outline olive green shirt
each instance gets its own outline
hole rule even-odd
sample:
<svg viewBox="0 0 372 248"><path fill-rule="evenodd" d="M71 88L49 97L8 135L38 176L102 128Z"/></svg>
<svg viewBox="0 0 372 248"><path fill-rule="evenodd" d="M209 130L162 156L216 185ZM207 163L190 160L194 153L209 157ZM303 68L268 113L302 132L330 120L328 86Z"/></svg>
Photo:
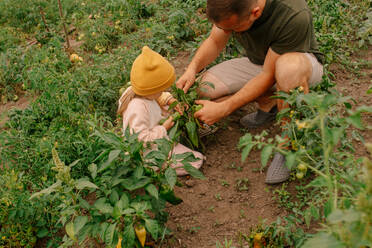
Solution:
<svg viewBox="0 0 372 248"><path fill-rule="evenodd" d="M278 54L282 54L290 52L296 52L313 53L319 62L323 64L323 54L319 51L314 32L311 13L305 1L306 0L267 0L261 16L254 22L250 29L243 32L234 32L234 36L244 48L247 56L251 62L262 66L269 48Z"/></svg>

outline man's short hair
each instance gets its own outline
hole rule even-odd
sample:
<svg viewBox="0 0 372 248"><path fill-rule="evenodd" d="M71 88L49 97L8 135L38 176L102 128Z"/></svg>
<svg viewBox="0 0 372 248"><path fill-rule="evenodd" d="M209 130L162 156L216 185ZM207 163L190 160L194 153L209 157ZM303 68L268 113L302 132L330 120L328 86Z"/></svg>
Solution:
<svg viewBox="0 0 372 248"><path fill-rule="evenodd" d="M252 6L258 0L207 0L207 15L209 19L213 22L219 22L230 17L231 16L235 14L240 18L246 16L244 15L249 15L249 11L251 10Z"/></svg>

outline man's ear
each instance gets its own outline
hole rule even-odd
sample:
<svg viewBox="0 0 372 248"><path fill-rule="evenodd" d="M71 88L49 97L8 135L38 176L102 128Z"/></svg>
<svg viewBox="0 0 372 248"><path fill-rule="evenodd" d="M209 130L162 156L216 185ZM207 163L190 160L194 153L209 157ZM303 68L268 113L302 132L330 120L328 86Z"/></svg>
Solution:
<svg viewBox="0 0 372 248"><path fill-rule="evenodd" d="M251 14L256 20L259 16L260 18L261 12L262 14L262 9L258 6L254 7L251 11Z"/></svg>

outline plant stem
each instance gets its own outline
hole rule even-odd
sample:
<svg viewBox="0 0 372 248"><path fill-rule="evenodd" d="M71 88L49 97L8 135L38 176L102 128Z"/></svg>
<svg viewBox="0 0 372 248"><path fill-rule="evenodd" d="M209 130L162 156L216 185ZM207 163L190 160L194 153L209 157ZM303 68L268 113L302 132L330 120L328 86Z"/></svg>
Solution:
<svg viewBox="0 0 372 248"><path fill-rule="evenodd" d="M320 124L322 143L323 149L324 163L326 171L329 194L332 199L333 188L333 184L332 184L330 171L329 164L329 154L330 148L326 139L325 130L325 125L324 121L325 117L325 114L323 110L321 110L320 113L319 117L320 119Z"/></svg>
<svg viewBox="0 0 372 248"><path fill-rule="evenodd" d="M50 32L48 28L45 16L45 14L41 6L39 8L42 19L45 26L46 31L49 32Z"/></svg>
<svg viewBox="0 0 372 248"><path fill-rule="evenodd" d="M59 10L59 12L63 26L65 34L65 36L67 44L67 49L70 49L70 44L68 36L68 33L66 28L65 21L63 16L62 9L61 0L58 0Z"/></svg>

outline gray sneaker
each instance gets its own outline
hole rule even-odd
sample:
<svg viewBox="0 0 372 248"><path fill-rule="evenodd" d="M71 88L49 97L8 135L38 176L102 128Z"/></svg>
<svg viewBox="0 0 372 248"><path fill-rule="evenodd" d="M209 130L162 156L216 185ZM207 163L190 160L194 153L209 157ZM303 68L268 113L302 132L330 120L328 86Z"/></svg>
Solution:
<svg viewBox="0 0 372 248"><path fill-rule="evenodd" d="M243 127L248 128L256 128L261 126L264 124L274 121L278 112L278 110L276 106L269 111L271 112L265 112L259 109L258 110L257 112L254 112L247 115L240 119L240 123Z"/></svg>
<svg viewBox="0 0 372 248"><path fill-rule="evenodd" d="M283 182L287 180L290 176L290 171L285 165L285 157L281 154L279 153L275 153L274 157L267 171L265 182L265 183L270 184L274 184Z"/></svg>

